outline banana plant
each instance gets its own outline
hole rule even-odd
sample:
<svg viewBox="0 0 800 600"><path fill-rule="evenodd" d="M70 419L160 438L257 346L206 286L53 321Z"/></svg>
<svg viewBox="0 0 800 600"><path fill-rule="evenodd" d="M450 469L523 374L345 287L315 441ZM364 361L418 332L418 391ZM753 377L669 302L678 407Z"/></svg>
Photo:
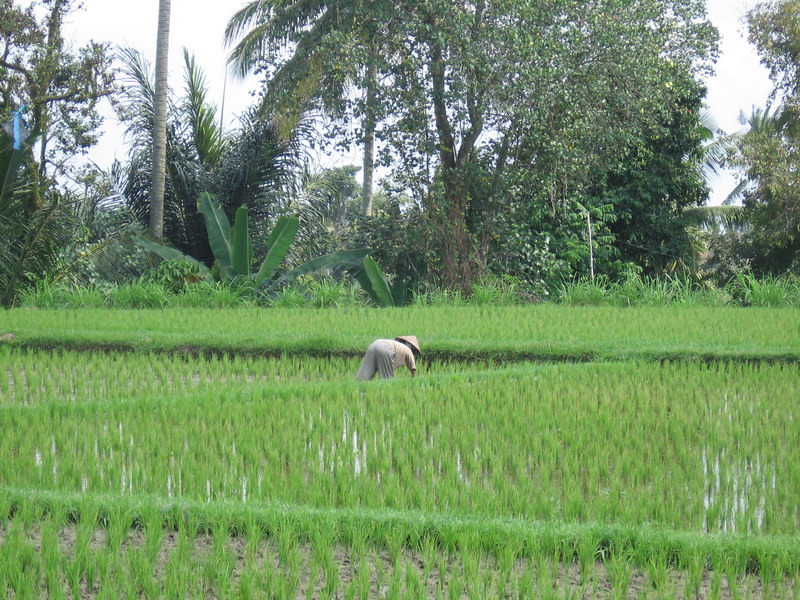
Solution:
<svg viewBox="0 0 800 600"><path fill-rule="evenodd" d="M243 206L236 211L232 226L213 194L203 192L198 199L198 209L204 217L210 246L215 257L220 281L232 282L245 280L252 282L254 289L269 293L295 280L299 277L332 266L341 267L357 280L361 286L378 306L393 306L394 302L386 277L370 254L371 249L358 249L336 252L313 259L279 276L278 269L299 230L299 219L293 215L283 216L278 219L266 241L267 253L257 270L253 270L252 240L249 233L247 208ZM177 250L142 238L141 243L147 249L165 259L181 258L197 264L204 276L211 277L211 271L203 264Z"/></svg>

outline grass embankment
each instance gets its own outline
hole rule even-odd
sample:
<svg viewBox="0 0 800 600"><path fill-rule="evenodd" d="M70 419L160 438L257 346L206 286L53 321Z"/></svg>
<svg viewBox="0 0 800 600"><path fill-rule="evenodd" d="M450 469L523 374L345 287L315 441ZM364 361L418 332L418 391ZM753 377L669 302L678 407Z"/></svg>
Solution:
<svg viewBox="0 0 800 600"><path fill-rule="evenodd" d="M800 308L582 307L537 305L502 307L411 307L399 309L352 309L330 310L288 309L207 310L201 309L133 310L94 309L62 310L17 310L0 313L0 334L13 334L15 343L38 347L98 348L272 354L287 354L359 356L372 339L414 333L421 341L426 357L459 360L479 357L496 360L608 360L693 358L710 359L800 360Z"/></svg>

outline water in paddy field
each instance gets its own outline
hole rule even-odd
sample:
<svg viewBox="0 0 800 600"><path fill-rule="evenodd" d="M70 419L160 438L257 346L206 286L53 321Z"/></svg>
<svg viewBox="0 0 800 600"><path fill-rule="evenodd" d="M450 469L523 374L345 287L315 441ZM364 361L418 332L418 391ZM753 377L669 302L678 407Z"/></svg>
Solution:
<svg viewBox="0 0 800 600"><path fill-rule="evenodd" d="M745 532L760 532L763 528L767 497L775 494L777 487L777 476L774 466L764 464L759 457L734 457L724 450L713 454L704 449L702 453L702 461L705 481L704 506L706 513L706 531L720 531L728 533Z"/></svg>

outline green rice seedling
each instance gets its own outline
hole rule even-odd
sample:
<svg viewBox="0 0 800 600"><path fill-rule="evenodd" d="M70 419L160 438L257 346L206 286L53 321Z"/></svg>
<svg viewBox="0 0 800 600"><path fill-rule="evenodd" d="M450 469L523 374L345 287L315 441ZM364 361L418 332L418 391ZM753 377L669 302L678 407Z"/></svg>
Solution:
<svg viewBox="0 0 800 600"><path fill-rule="evenodd" d="M296 532L292 522L287 519L280 524L277 531L278 555L282 566L290 572L295 573L299 571L300 561L300 550Z"/></svg>
<svg viewBox="0 0 800 600"><path fill-rule="evenodd" d="M238 582L238 586L236 586L236 597L240 598L244 600L249 599L254 599L258 597L257 591L258 573L252 565L246 565L239 574Z"/></svg>
<svg viewBox="0 0 800 600"><path fill-rule="evenodd" d="M354 566L360 563L366 557L367 544L371 542L374 529L367 523L360 521L352 523L344 524L340 530L340 538L342 543L349 548L351 563Z"/></svg>
<svg viewBox="0 0 800 600"><path fill-rule="evenodd" d="M36 551L32 544L10 536L4 544L10 551L4 552L3 568L4 577L0 581L4 581L4 587L11 590L16 598L36 598L39 592L41 576L40 565ZM20 534L17 529L14 534Z"/></svg>
<svg viewBox="0 0 800 600"><path fill-rule="evenodd" d="M389 600L402 600L404 597L404 581L402 564L394 563L390 568L387 574L388 581L384 588L386 593L382 596Z"/></svg>
<svg viewBox="0 0 800 600"><path fill-rule="evenodd" d="M423 568L422 580L427 580L432 574L438 563L439 557L439 545L433 535L429 534L424 536L420 539L417 547L421 557Z"/></svg>
<svg viewBox="0 0 800 600"><path fill-rule="evenodd" d="M304 595L307 600L315 600L317 593L317 584L319 576L319 568L317 564L312 561L309 566L308 578L305 593Z"/></svg>
<svg viewBox="0 0 800 600"><path fill-rule="evenodd" d="M630 558L625 552L616 551L612 551L606 563L607 572L612 588L612 593L613 597L620 600L627 597L633 573Z"/></svg>
<svg viewBox="0 0 800 600"><path fill-rule="evenodd" d="M670 569L669 564L666 558L663 554L657 554L650 557L646 564L646 568L651 587L658 592L663 592L667 589Z"/></svg>
<svg viewBox="0 0 800 600"><path fill-rule="evenodd" d="M175 546L166 559L163 586L167 597L172 598L186 597L190 592L192 578L191 569L193 561L192 552L194 544L194 537L189 535L187 530L183 529L175 533Z"/></svg>
<svg viewBox="0 0 800 600"><path fill-rule="evenodd" d="M458 571L454 570L450 574L449 580L447 582L447 596L448 600L460 600L464 591L464 584Z"/></svg>
<svg viewBox="0 0 800 600"><path fill-rule="evenodd" d="M595 564L597 557L599 542L594 536L588 535L578 539L576 547L576 554L580 568L581 584L584 586L588 585L594 576Z"/></svg>
<svg viewBox="0 0 800 600"><path fill-rule="evenodd" d="M404 527L400 525L390 525L384 534L385 545L394 566L397 568L402 557L407 537Z"/></svg>
<svg viewBox="0 0 800 600"><path fill-rule="evenodd" d="M335 532L330 529L322 527L318 527L312 533L311 537L312 559L314 563L320 566L320 569L325 578L325 583L323 587L324 592L329 596L333 595L339 585L339 573L334 554L334 546Z"/></svg>
<svg viewBox="0 0 800 600"><path fill-rule="evenodd" d="M123 543L127 538L131 530L135 517L135 512L129 507L122 505L116 505L109 511L108 524L106 528L107 538L107 549L111 554L115 554L120 551Z"/></svg>
<svg viewBox="0 0 800 600"><path fill-rule="evenodd" d="M706 565L705 557L699 548L691 548L686 550L685 554L682 558L683 564L687 574L686 583L686 593L694 597L698 596Z"/></svg>
<svg viewBox="0 0 800 600"><path fill-rule="evenodd" d="M62 559L62 553L59 546L59 531L63 521L60 516L51 513L45 517L41 523L40 532L40 547L39 551L44 573L44 586L50 598L65 598L65 582L62 576L60 566Z"/></svg>
<svg viewBox="0 0 800 600"><path fill-rule="evenodd" d="M372 577L372 568L364 556L357 565L356 575L351 584L349 589L353 589L352 598L359 600L367 600L371 597Z"/></svg>
<svg viewBox="0 0 800 600"><path fill-rule="evenodd" d="M722 583L724 575L722 571L714 570L710 571L709 594L709 600L719 600L722 596Z"/></svg>
<svg viewBox="0 0 800 600"><path fill-rule="evenodd" d="M245 561L247 565L252 565L257 561L262 544L264 540L264 529L262 523L253 513L248 513L245 525L246 554Z"/></svg>
<svg viewBox="0 0 800 600"><path fill-rule="evenodd" d="M543 553L534 556L535 565L536 589L537 597L553 597L553 590L557 588L558 574L558 567L547 554Z"/></svg>

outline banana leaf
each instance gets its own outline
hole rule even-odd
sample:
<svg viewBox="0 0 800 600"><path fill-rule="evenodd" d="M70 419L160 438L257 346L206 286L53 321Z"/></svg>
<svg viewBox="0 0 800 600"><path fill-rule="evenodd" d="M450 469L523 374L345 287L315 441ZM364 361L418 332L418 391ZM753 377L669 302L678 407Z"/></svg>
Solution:
<svg viewBox="0 0 800 600"><path fill-rule="evenodd" d="M223 210L217 201L214 194L202 192L198 200L198 209L204 216L210 246L219 266L221 272L229 279L233 279L234 275L232 260L230 225L229 221Z"/></svg>
<svg viewBox="0 0 800 600"><path fill-rule="evenodd" d="M169 247L149 239L139 236L135 236L133 240L145 250L153 253L165 260L182 260L197 265L202 276L206 278L211 278L211 272L206 265L192 257L183 253L175 248Z"/></svg>
<svg viewBox="0 0 800 600"><path fill-rule="evenodd" d="M385 275L376 262L371 256L366 256L363 260L363 269L351 273L357 280L366 293L370 296L377 306L382 307L390 307L394 306L394 300L387 279Z"/></svg>
<svg viewBox="0 0 800 600"><path fill-rule="evenodd" d="M249 277L251 275L252 247L248 229L248 212L246 206L240 206L236 213L231 238L231 265L232 269L235 274Z"/></svg>
<svg viewBox="0 0 800 600"><path fill-rule="evenodd" d="M323 268L331 266L339 266L343 267L349 271L355 268L363 268L363 260L373 250L369 249L356 249L337 252L325 255L311 260L285 274L276 281L269 289L273 289L283 284L294 282L300 276L311 273Z"/></svg>
<svg viewBox="0 0 800 600"><path fill-rule="evenodd" d="M258 289L267 281L271 279L278 266L283 260L290 246L294 241L299 229L299 219L295 216L282 216L277 221L266 242L267 254L258 271L255 278L255 287Z"/></svg>

